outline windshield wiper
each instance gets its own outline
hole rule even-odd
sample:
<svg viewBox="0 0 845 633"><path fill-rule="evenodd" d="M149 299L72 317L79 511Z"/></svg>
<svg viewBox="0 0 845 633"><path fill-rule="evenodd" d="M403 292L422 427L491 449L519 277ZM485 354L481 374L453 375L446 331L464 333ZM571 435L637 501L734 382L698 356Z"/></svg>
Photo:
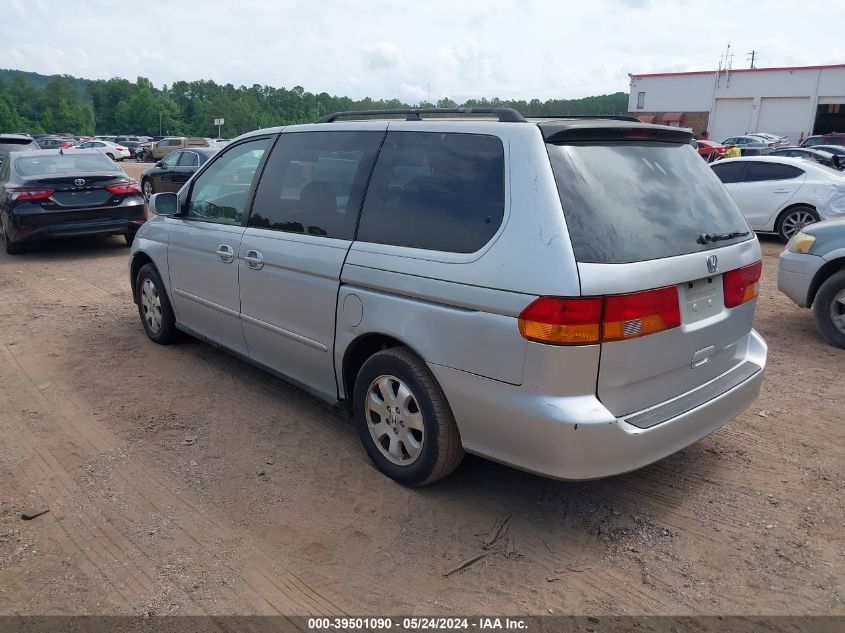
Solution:
<svg viewBox="0 0 845 633"><path fill-rule="evenodd" d="M700 244L705 245L709 243L733 239L739 237L744 237L750 234L750 231L742 232L737 231L733 232L723 233L704 233L699 236L696 241Z"/></svg>

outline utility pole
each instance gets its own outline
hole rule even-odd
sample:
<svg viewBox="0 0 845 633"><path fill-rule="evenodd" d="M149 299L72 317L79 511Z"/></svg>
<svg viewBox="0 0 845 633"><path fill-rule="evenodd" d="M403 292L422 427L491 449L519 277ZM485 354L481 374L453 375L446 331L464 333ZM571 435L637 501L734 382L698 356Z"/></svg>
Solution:
<svg viewBox="0 0 845 633"><path fill-rule="evenodd" d="M756 50L752 50L748 55L747 59L751 60L750 61L750 67L751 69L755 69Z"/></svg>

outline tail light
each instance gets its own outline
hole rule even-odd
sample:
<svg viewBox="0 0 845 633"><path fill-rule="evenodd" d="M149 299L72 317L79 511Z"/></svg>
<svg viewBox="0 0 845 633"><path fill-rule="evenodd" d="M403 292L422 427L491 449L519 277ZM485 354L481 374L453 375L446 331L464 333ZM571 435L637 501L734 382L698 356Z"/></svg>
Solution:
<svg viewBox="0 0 845 633"><path fill-rule="evenodd" d="M115 149L118 151L126 151L126 148L120 146L116 146Z"/></svg>
<svg viewBox="0 0 845 633"><path fill-rule="evenodd" d="M110 192L116 194L122 194L141 193L141 189L136 181L133 180L129 181L121 182L106 186L106 189Z"/></svg>
<svg viewBox="0 0 845 633"><path fill-rule="evenodd" d="M680 310L677 287L671 286L647 291L606 297L603 324L603 341L626 340L678 327L681 323Z"/></svg>
<svg viewBox="0 0 845 633"><path fill-rule="evenodd" d="M559 345L580 345L600 342L602 298L570 298L540 297L525 308L519 317L519 327L521 335L528 340Z"/></svg>
<svg viewBox="0 0 845 633"><path fill-rule="evenodd" d="M758 261L753 264L737 269L729 271L723 274L723 283L724 303L725 307L730 308L736 307L754 299L758 296L758 289L762 268L762 261Z"/></svg>
<svg viewBox="0 0 845 633"><path fill-rule="evenodd" d="M524 338L537 342L560 345L580 345L631 339L678 327L681 323L681 319L677 288L673 286L635 293L602 297L568 298L542 297L531 303L519 316L519 329Z"/></svg>
<svg viewBox="0 0 845 633"><path fill-rule="evenodd" d="M23 188L8 188L6 191L9 200L18 202L43 200L50 198L53 194L55 190L45 189Z"/></svg>

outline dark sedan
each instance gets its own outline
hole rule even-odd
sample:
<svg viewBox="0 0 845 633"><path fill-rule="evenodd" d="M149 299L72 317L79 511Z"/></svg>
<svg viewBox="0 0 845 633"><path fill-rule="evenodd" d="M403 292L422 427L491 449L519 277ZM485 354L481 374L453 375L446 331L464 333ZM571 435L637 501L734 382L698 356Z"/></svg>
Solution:
<svg viewBox="0 0 845 633"><path fill-rule="evenodd" d="M819 149L820 145L812 148L792 147L784 148L775 150L771 155L776 156L785 156L795 158L802 158L815 161L831 168L840 169L841 165L841 161L840 157L831 152Z"/></svg>
<svg viewBox="0 0 845 633"><path fill-rule="evenodd" d="M127 244L131 244L137 228L146 221L145 205L139 185L128 177L113 161L97 150L42 150L22 152L10 152L0 167L0 238L4 242L7 254L22 253L26 242L44 239L97 234L108 235L124 234Z"/></svg>
<svg viewBox="0 0 845 633"><path fill-rule="evenodd" d="M152 194L166 192L177 192L199 168L203 164L216 153L217 148L192 147L188 149L173 151L155 164L155 166L144 171L141 178L141 184L145 198L149 199Z"/></svg>

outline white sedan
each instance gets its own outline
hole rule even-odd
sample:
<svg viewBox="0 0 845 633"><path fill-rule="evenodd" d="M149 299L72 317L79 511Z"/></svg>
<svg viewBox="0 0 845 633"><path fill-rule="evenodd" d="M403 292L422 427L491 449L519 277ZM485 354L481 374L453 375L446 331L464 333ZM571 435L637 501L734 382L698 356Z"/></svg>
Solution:
<svg viewBox="0 0 845 633"><path fill-rule="evenodd" d="M805 225L822 220L845 216L845 177L842 173L805 159L783 157L759 156L719 160L711 166L755 231L777 232L783 241L787 241Z"/></svg>
<svg viewBox="0 0 845 633"><path fill-rule="evenodd" d="M116 161L127 159L131 156L129 149L124 146L112 142L96 139L81 143L74 147L82 149L94 148L100 151Z"/></svg>

